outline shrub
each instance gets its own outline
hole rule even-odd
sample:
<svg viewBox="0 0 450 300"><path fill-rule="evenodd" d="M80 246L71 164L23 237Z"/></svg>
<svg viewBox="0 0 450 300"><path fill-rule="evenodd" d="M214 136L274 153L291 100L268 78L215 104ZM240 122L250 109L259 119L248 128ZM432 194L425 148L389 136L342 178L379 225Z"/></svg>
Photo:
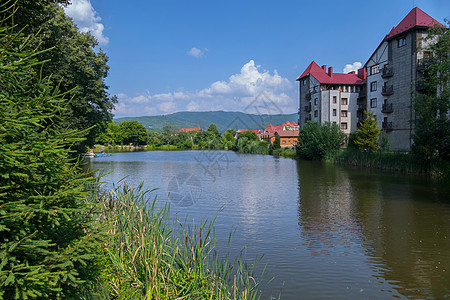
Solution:
<svg viewBox="0 0 450 300"><path fill-rule="evenodd" d="M322 125L316 122L309 121L302 128L299 133L298 143L296 147L297 155L303 158L310 159L322 159L326 154L328 152L339 150L344 141L345 135L336 124L326 123Z"/></svg>

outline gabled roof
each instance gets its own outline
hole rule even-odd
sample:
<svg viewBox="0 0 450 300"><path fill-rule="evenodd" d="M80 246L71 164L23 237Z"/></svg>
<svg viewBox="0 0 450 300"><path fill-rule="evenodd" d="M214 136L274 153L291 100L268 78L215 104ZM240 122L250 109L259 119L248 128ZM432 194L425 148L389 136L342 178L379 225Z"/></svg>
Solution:
<svg viewBox="0 0 450 300"><path fill-rule="evenodd" d="M355 84L364 84L365 80L359 77L353 73L346 74L340 73L334 73L328 74L326 70L320 67L313 60L307 68L297 80L298 81L306 76L311 75L318 80L321 84L346 84L350 85Z"/></svg>
<svg viewBox="0 0 450 300"><path fill-rule="evenodd" d="M285 131L278 131L274 134L278 134L281 137L292 137L297 138L299 134L299 130L287 130Z"/></svg>
<svg viewBox="0 0 450 300"><path fill-rule="evenodd" d="M427 28L432 27L436 25L444 27L442 24L427 14L417 7L414 7L407 15L397 26L393 27L385 39L388 40L396 36L414 28Z"/></svg>

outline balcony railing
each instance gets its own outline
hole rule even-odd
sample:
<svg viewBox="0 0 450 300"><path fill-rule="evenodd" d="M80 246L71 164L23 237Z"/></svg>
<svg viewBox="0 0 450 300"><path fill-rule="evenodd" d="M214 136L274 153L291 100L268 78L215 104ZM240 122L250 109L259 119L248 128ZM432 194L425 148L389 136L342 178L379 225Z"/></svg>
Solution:
<svg viewBox="0 0 450 300"><path fill-rule="evenodd" d="M431 65L431 60L428 58L423 58L425 59L421 59L417 61L417 71L424 71L427 67Z"/></svg>
<svg viewBox="0 0 450 300"><path fill-rule="evenodd" d="M380 75L384 78L387 78L392 76L394 75L393 68L392 66L386 65L385 65L382 70L382 75Z"/></svg>
<svg viewBox="0 0 450 300"><path fill-rule="evenodd" d="M305 106L304 110L306 111L304 112L311 112L311 107L309 106Z"/></svg>
<svg viewBox="0 0 450 300"><path fill-rule="evenodd" d="M365 103L361 103L359 104L358 105L358 111L363 111L367 109L367 104Z"/></svg>
<svg viewBox="0 0 450 300"><path fill-rule="evenodd" d="M363 98L367 97L366 96L366 89L362 87L359 93L358 98L358 99Z"/></svg>
<svg viewBox="0 0 450 300"><path fill-rule="evenodd" d="M426 85L424 81L425 80L420 80L416 82L416 90L420 92L422 92L426 90Z"/></svg>
<svg viewBox="0 0 450 300"><path fill-rule="evenodd" d="M382 128L386 131L392 131L393 129L392 122L382 122Z"/></svg>
<svg viewBox="0 0 450 300"><path fill-rule="evenodd" d="M309 91L307 94L306 92L305 99L307 100L311 100L311 94Z"/></svg>
<svg viewBox="0 0 450 300"><path fill-rule="evenodd" d="M389 104L383 104L382 107L382 113L392 113L393 111L393 104L391 103Z"/></svg>
<svg viewBox="0 0 450 300"><path fill-rule="evenodd" d="M391 85L387 85L382 87L382 95L386 96L388 95L392 95L394 93L393 88L393 86Z"/></svg>

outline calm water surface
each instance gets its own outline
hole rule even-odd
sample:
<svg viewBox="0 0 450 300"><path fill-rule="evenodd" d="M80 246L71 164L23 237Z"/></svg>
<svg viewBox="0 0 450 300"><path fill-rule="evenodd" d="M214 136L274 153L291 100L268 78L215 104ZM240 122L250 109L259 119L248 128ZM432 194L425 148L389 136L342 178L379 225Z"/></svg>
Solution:
<svg viewBox="0 0 450 300"><path fill-rule="evenodd" d="M432 182L420 177L385 174L325 165L319 162L299 161L260 155L248 155L222 151L184 151L178 152L156 151L154 152L116 153L110 157L89 159L90 168L100 168L109 173L104 179L107 189L125 177L128 184L138 184L144 180L146 188L159 188L154 193L160 203L171 203L171 211L183 220L186 215L199 222L203 218L211 219L225 205L225 209L219 212L215 226L216 235L219 245L226 246L230 231L236 230L232 251L235 255L243 247L248 245L247 256L249 261L264 254L263 263L267 264L268 278L276 278L264 288L264 297L281 292L282 299L385 299L389 298L434 299L450 299L450 188L448 184Z"/></svg>

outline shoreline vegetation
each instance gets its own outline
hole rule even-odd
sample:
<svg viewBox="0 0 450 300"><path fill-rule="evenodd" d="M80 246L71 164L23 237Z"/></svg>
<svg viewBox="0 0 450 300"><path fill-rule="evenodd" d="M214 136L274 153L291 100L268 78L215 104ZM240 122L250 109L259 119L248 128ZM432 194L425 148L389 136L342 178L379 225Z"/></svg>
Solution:
<svg viewBox="0 0 450 300"><path fill-rule="evenodd" d="M260 285L264 277L264 273L259 277L255 276L254 269L262 259L255 259L251 265L246 264L245 247L237 258L233 258L227 253L217 253L214 229L215 216L210 222L203 220L198 224L188 222L188 215L183 221L170 217L170 208L166 205L157 209L157 196L151 195L153 191L143 190L143 183L134 188L125 183L101 196L92 194L92 204L99 208L97 214L98 226L105 228L104 246L99 261L100 274L96 281L91 282L84 292L85 299L254 299L260 299ZM234 234L230 234L227 250L231 245Z"/></svg>
<svg viewBox="0 0 450 300"><path fill-rule="evenodd" d="M343 149L336 151L328 152L323 159L326 163L356 167L361 168L369 168L369 169L399 173L417 175L425 175L436 178L448 178L450 173L450 163L444 161L440 161L436 159L426 161L414 154L409 152L377 152L363 151L355 149Z"/></svg>

